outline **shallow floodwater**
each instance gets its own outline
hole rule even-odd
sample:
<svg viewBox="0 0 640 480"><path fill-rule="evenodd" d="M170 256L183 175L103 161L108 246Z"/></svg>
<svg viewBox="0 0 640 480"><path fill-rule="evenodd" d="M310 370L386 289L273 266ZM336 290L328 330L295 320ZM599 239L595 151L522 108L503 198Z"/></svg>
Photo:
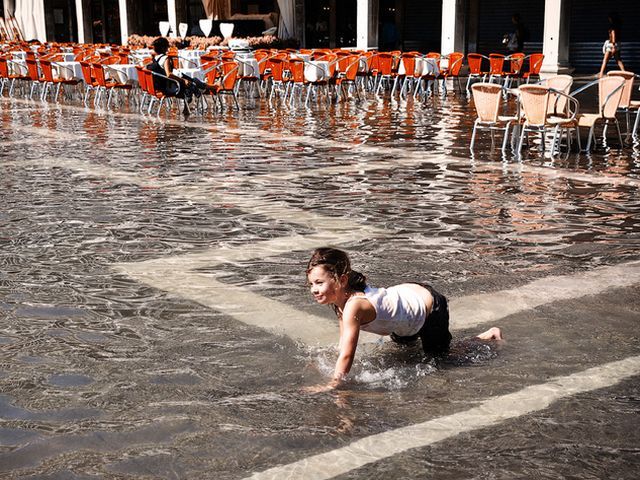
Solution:
<svg viewBox="0 0 640 480"><path fill-rule="evenodd" d="M362 344L348 388L335 394L307 395L300 388L327 380L336 357L334 348L306 344L236 320L233 315L130 277L114 266L175 257L175 281L180 282L184 255L215 250L223 255L196 271L230 289L245 288L247 306L260 295L306 314L332 318L331 310L314 305L305 287L304 268L311 251L300 240L326 230L328 243L345 248L373 285L386 285L409 280L427 281L451 298L510 289L552 276L571 275L640 259L640 144L551 159L533 148L520 159L492 148L489 136L483 134L473 155L467 149L475 113L466 98L451 96L418 104L370 98L363 103L291 108L247 101L240 113L230 109L184 120L174 115L154 119L121 109L113 113L85 109L70 101L63 108L36 102L0 100L0 472L2 478L84 479L105 478L235 479L347 445L357 439L472 408L480 400L638 354L639 285L598 295L551 303L501 320L507 342L484 343L468 338L481 329L457 332L451 353L443 359L424 359L418 345L401 347L385 342ZM636 377L607 389L569 397L540 412L361 467L339 478L605 478L638 478L640 390ZM256 246L279 240L291 247L265 255ZM202 298L215 297L216 292L201 291Z"/></svg>

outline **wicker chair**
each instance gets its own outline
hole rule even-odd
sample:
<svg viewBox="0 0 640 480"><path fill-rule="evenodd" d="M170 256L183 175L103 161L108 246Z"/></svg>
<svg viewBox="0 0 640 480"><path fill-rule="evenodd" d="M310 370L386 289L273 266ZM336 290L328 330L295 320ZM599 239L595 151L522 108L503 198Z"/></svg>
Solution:
<svg viewBox="0 0 640 480"><path fill-rule="evenodd" d="M622 95L618 109L618 112L625 114L626 126L626 136L635 135L635 132L638 126L638 115L640 111L640 101L635 101L631 100L631 95L633 88L635 78L635 74L633 72L625 71L609 71L606 76L611 76L623 78L625 82ZM630 116L634 110L636 113L636 120L632 131L630 128Z"/></svg>
<svg viewBox="0 0 640 480"><path fill-rule="evenodd" d="M524 115L524 122L521 129L520 136L517 148L519 154L521 151L526 132L537 132L541 134L541 143L543 153L545 149L545 135L547 127L547 118L550 92L548 87L540 85L524 85L519 88L519 98L522 111Z"/></svg>
<svg viewBox="0 0 640 480"><path fill-rule="evenodd" d="M595 140L595 126L600 122L604 122L603 133L603 140L606 139L606 133L609 123L614 123L616 126L621 147L622 149L623 143L618 121L616 115L622 97L625 81L622 77L606 76L590 83L571 94L574 96L594 85L598 85L598 90L599 108L597 113L588 113L577 115L578 127L589 127L589 132L586 150L589 151L593 140Z"/></svg>
<svg viewBox="0 0 640 480"><path fill-rule="evenodd" d="M517 117L504 116L500 116L499 113L502 100L502 86L497 84L483 83L475 83L471 87L474 102L478 117L475 121L470 145L470 149L473 150L477 130L482 129L489 129L492 135L495 130L504 130L504 136L502 144L502 150L506 150L509 130L511 123L517 121Z"/></svg>

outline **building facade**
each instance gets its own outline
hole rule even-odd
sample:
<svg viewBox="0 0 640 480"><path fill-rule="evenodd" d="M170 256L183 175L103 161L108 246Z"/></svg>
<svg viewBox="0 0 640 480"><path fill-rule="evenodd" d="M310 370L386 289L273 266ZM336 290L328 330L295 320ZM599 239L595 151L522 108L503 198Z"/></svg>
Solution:
<svg viewBox="0 0 640 480"><path fill-rule="evenodd" d="M170 35L176 36L179 23L188 24L188 35L202 35L198 21L217 12L224 16L241 15L245 19L273 13L280 16L280 33L299 40L301 46L334 48L351 47L425 52L434 51L446 54L453 51L489 53L493 52L506 53L503 37L513 31L513 16L517 13L525 32L524 53L542 52L546 55L543 71L552 72L569 71L596 72L602 59L602 45L607 36L607 17L612 14L622 20L619 26L622 45L622 57L628 70L640 71L640 34L635 26L640 24L640 8L637 0L618 0L613 7L605 7L600 0L160 0L156 1L140 0L0 0L0 6L7 16L16 16L26 39L104 43L126 43L129 34L159 35L159 22L168 21L171 25ZM283 19L288 27L283 32Z"/></svg>

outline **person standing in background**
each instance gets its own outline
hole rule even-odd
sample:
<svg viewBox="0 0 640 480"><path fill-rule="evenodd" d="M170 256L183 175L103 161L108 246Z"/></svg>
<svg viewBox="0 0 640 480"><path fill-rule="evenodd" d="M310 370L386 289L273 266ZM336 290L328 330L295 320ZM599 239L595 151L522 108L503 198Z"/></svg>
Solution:
<svg viewBox="0 0 640 480"><path fill-rule="evenodd" d="M604 76L603 75L610 58L614 58L620 70L624 71L625 69L620 56L620 48L619 41L620 43L619 23L615 14L608 14L608 39L604 42L603 49L603 60L598 77Z"/></svg>

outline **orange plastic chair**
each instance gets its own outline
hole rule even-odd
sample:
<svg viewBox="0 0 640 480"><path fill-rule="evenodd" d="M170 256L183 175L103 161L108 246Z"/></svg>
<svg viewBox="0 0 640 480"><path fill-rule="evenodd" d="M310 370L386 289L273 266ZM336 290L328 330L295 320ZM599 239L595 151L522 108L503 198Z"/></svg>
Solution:
<svg viewBox="0 0 640 480"><path fill-rule="evenodd" d="M538 79L540 78L539 75L542 65L544 58L544 54L540 53L536 53L529 55L529 70L523 74L523 78L526 79L527 84L531 78L535 77Z"/></svg>
<svg viewBox="0 0 640 480"><path fill-rule="evenodd" d="M12 61L6 58L7 57L0 56L0 96L5 84L9 81L9 96L12 96L15 83L16 80L29 81L30 79L29 75L17 74L11 74L9 71L9 62Z"/></svg>
<svg viewBox="0 0 640 480"><path fill-rule="evenodd" d="M236 87L238 79L238 64L233 61L222 61L221 66L221 74L220 81L216 87L216 93L220 101L221 108L223 106L221 94L225 94L232 95L234 100L235 106L239 111L239 105L237 97Z"/></svg>
<svg viewBox="0 0 640 480"><path fill-rule="evenodd" d="M478 78L484 81L486 77L486 73L482 69L482 63L485 58L488 58L483 55L476 53L470 53L466 55L469 69L469 73L466 88L467 93L469 94L469 86L471 83L473 78Z"/></svg>
<svg viewBox="0 0 640 480"><path fill-rule="evenodd" d="M495 53L489 53L489 78L488 80L490 84L494 78L502 79L505 73L504 70L504 66L505 56L501 54Z"/></svg>
<svg viewBox="0 0 640 480"><path fill-rule="evenodd" d="M396 78L397 71L394 72L395 56L391 53L387 53L383 52L376 55L378 65L376 78L377 86L375 90L377 94L382 86L384 80L390 82Z"/></svg>
<svg viewBox="0 0 640 480"><path fill-rule="evenodd" d="M92 66L89 62L82 61L80 62L85 86L85 93L83 101L84 105L86 106L88 102L88 99L92 90L97 91L99 86L94 76Z"/></svg>
<svg viewBox="0 0 640 480"><path fill-rule="evenodd" d="M65 85L77 85L80 81L76 79L67 79L58 77L54 77L53 72L52 64L50 60L46 60L40 59L40 65L43 75L45 83L41 97L42 100L46 99L47 94L50 87L56 86L56 89L54 97L54 101L57 101L61 88Z"/></svg>
<svg viewBox="0 0 640 480"><path fill-rule="evenodd" d="M342 74L336 80L336 86L339 87L339 91L342 91L342 95L346 98L348 92L347 87L349 85L354 85L357 97L360 101L360 93L357 87L358 70L360 65L360 55L349 55L342 58L343 65L340 69Z"/></svg>
<svg viewBox="0 0 640 480"><path fill-rule="evenodd" d="M441 74L445 81L443 84L446 94L446 79L450 78L457 79L458 91L462 92L462 89L460 79L460 74L463 64L464 58L464 54L460 52L453 52L448 55L448 65L446 69Z"/></svg>
<svg viewBox="0 0 640 480"><path fill-rule="evenodd" d="M29 98L32 99L35 90L37 86L41 86L43 90L45 82L44 76L41 76L38 67L35 57L30 57L27 53L26 62L28 73L28 78L31 82L31 88Z"/></svg>
<svg viewBox="0 0 640 480"><path fill-rule="evenodd" d="M514 79L518 79L518 84L522 76L522 69L524 64L525 54L523 53L515 53L508 56L509 63L509 71L505 73L505 87L510 88L512 84Z"/></svg>
<svg viewBox="0 0 640 480"><path fill-rule="evenodd" d="M94 99L94 106L99 104L103 93L108 92L106 107L108 110L114 91L117 90L131 90L132 85L118 82L118 81L111 79L107 79L105 73L103 64L96 63L92 65L95 78L98 85L96 95Z"/></svg>

